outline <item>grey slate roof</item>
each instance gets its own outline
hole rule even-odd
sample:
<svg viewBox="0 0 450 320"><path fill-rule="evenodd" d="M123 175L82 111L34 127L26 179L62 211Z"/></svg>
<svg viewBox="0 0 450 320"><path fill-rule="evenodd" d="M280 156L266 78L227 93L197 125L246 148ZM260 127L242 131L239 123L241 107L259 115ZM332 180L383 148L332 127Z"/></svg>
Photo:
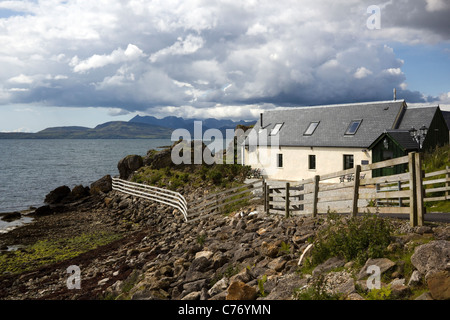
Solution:
<svg viewBox="0 0 450 320"><path fill-rule="evenodd" d="M450 111L443 111L441 110L442 113L449 129L450 131Z"/></svg>
<svg viewBox="0 0 450 320"><path fill-rule="evenodd" d="M397 142L400 148L404 150L405 151L410 151L419 150L419 145L411 136L408 130L387 130L387 131L382 134L381 134L379 138L373 142L371 146L369 146L369 149L372 149L379 141L383 139L386 135L391 137L391 139Z"/></svg>
<svg viewBox="0 0 450 320"><path fill-rule="evenodd" d="M413 127L418 130L424 125L427 127L429 127L438 108L437 106L433 107L408 107L398 128L398 129L403 130L409 130Z"/></svg>
<svg viewBox="0 0 450 320"><path fill-rule="evenodd" d="M267 136L277 123L284 123L279 133L279 146L329 147L354 147L367 148L386 130L397 129L399 117L406 106L406 102L402 101L389 101L314 107L303 107L281 110L268 111L263 114L263 125L267 130ZM344 135L352 120L363 120L355 135ZM303 136L310 123L315 121L320 121L320 123L312 136ZM261 127L261 119L254 125L254 129L257 133Z"/></svg>

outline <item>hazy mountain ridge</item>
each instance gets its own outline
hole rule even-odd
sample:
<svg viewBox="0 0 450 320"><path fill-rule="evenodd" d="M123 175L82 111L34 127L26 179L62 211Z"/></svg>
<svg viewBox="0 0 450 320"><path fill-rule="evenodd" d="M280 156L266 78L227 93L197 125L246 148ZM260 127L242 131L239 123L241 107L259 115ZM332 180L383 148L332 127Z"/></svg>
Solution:
<svg viewBox="0 0 450 320"><path fill-rule="evenodd" d="M100 124L93 128L78 126L67 126L47 128L36 133L0 133L0 139L161 139L170 138L174 129L187 129L192 135L194 131L194 121L202 121L202 131L212 128L216 128L225 133L225 129L233 129L239 124L249 125L254 123L249 121L238 121L210 119L203 120L187 119L172 116L160 119L150 116L137 116L127 122L125 121L113 121Z"/></svg>

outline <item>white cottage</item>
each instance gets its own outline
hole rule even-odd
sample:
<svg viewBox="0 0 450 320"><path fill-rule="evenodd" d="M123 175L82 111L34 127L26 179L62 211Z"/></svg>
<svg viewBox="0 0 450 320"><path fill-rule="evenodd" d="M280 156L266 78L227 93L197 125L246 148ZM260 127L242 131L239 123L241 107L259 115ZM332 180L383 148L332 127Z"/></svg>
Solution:
<svg viewBox="0 0 450 320"><path fill-rule="evenodd" d="M369 148L372 144L383 132L404 129L409 125L402 120L408 118L410 112L404 100L309 107L303 107L265 112L248 135L243 145L242 156L242 163L260 169L263 176L269 180L298 181L316 176L352 168L358 164L364 165L372 162L372 152ZM440 111L438 107L434 107L430 112ZM429 122L423 125L430 126Z"/></svg>

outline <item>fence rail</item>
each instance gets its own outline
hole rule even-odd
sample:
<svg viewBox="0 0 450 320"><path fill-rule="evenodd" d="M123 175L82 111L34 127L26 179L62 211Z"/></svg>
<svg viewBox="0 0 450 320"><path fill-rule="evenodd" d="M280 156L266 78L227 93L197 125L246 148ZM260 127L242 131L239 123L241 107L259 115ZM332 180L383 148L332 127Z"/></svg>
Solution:
<svg viewBox="0 0 450 320"><path fill-rule="evenodd" d="M169 190L147 185L135 183L117 178L112 178L112 189L127 194L146 199L154 201L167 205L179 210L183 215L185 221L188 221L188 214L187 203L184 197L180 193Z"/></svg>
<svg viewBox="0 0 450 320"><path fill-rule="evenodd" d="M323 175L295 183L286 182L282 185L272 185L273 182L264 182L264 209L267 213L282 214L288 217L293 214L309 214L315 216L320 212L325 212L330 209L339 213L349 213L354 217L357 213L370 212L375 212L383 214L395 213L404 214L409 214L411 225L423 225L425 212L424 203L435 201L450 200L450 168L425 174L421 169L422 165L422 157L420 153L411 153L406 156L372 164L357 166L351 169ZM408 164L408 173L379 177L367 177L369 171L388 167ZM339 177L339 183L334 182Z"/></svg>
<svg viewBox="0 0 450 320"><path fill-rule="evenodd" d="M258 196L258 191L262 193L263 189L263 184L262 180L257 180L257 181L240 186L228 189L224 191L212 194L199 199L190 204L193 206L189 208L188 213L189 218L194 218L188 221L192 222L209 217L218 213L226 206L242 201L249 200Z"/></svg>
<svg viewBox="0 0 450 320"><path fill-rule="evenodd" d="M262 192L262 180L258 180L254 182L225 190L221 192L211 194L190 203L189 208L186 200L180 193L173 191L148 185L141 184L128 181L117 178L112 178L112 189L126 194L154 201L167 205L179 210L183 215L186 222L192 222L209 217L220 212L220 209L228 205L258 197L257 192Z"/></svg>

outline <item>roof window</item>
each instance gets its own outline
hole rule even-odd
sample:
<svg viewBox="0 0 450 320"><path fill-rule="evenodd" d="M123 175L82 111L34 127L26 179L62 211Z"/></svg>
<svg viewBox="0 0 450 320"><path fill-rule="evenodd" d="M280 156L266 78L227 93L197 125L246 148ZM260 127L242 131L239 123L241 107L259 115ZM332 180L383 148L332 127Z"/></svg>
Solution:
<svg viewBox="0 0 450 320"><path fill-rule="evenodd" d="M310 136L314 133L320 122L311 122L308 127L306 131L305 131L303 135L306 136Z"/></svg>
<svg viewBox="0 0 450 320"><path fill-rule="evenodd" d="M345 133L345 135L355 135L359 128L362 122L362 120L352 120L350 124Z"/></svg>
<svg viewBox="0 0 450 320"><path fill-rule="evenodd" d="M272 136L274 136L278 134L284 123L277 123L272 130L270 134Z"/></svg>

